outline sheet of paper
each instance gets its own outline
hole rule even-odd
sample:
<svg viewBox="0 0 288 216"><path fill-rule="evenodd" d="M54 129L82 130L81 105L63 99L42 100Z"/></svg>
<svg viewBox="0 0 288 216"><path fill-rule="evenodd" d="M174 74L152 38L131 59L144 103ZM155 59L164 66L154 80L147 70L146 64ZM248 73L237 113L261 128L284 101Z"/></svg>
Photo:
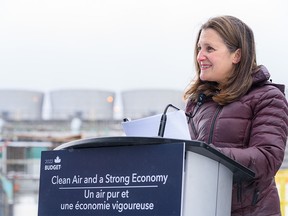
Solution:
<svg viewBox="0 0 288 216"><path fill-rule="evenodd" d="M122 122L122 126L124 131L127 136L132 136L153 137L157 137L161 118L162 114L157 114L159 115L155 115L144 118L134 120L125 122ZM187 120L185 113L182 109L178 111L170 112L167 113L167 118L165 130L164 135L165 138L171 138L187 140L191 140L191 139L188 127Z"/></svg>

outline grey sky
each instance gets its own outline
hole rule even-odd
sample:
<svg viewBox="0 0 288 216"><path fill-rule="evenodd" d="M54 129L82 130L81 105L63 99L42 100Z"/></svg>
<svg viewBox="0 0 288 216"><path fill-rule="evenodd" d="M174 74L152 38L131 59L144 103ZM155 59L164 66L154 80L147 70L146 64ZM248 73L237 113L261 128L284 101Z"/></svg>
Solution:
<svg viewBox="0 0 288 216"><path fill-rule="evenodd" d="M244 0L236 2L229 0L209 0L205 1L183 0L58 0L0 0L0 63L1 83L0 88L20 88L47 91L62 88L93 88L119 91L128 89L141 88L163 88L184 89L193 76L193 45L196 32L201 24L212 16L226 14L237 16L248 24L254 31L256 40L258 63L263 64L271 71L273 81L288 84L288 60L287 24L288 18L288 0L264 0L258 1Z"/></svg>

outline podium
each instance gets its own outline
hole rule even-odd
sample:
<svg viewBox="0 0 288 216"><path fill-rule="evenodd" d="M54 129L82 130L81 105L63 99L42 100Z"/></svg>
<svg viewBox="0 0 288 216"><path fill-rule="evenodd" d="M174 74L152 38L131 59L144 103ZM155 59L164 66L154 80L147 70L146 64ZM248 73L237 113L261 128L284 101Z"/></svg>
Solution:
<svg viewBox="0 0 288 216"><path fill-rule="evenodd" d="M196 216L227 216L231 214L232 183L251 179L255 176L254 172L231 159L205 143L196 141L155 137L131 137L121 136L117 137L89 138L65 143L51 151L43 151L41 157L40 185L39 196L38 216L84 216L89 215L106 216L129 215L138 216Z"/></svg>

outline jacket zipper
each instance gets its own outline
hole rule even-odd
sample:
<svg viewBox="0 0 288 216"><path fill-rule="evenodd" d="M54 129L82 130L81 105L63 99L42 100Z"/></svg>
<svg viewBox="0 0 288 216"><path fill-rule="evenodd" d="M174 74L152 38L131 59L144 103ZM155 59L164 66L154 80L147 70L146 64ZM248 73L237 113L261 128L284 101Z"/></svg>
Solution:
<svg viewBox="0 0 288 216"><path fill-rule="evenodd" d="M219 105L218 104L217 110L216 108L215 114L213 118L209 134L208 143L208 144L212 143L212 139L214 134L214 129L216 121L217 118L219 114L223 107ZM241 178L237 183L237 200L239 203L242 199L242 183ZM257 194L254 194L253 198L252 205L256 205L255 204L257 201L259 193L255 193Z"/></svg>
<svg viewBox="0 0 288 216"><path fill-rule="evenodd" d="M197 103L195 107L196 108L194 108L192 113L190 113L191 116L189 117L188 124L191 120L191 126L194 133L197 138L197 133L196 129L193 119L194 115L195 116L199 109L202 104L202 103L197 102Z"/></svg>
<svg viewBox="0 0 288 216"><path fill-rule="evenodd" d="M212 140L214 132L215 123L217 118L219 114L222 109L222 106L218 105L214 116L212 122L210 130L208 139L208 143L207 144L213 143L212 142Z"/></svg>
<svg viewBox="0 0 288 216"><path fill-rule="evenodd" d="M191 126L193 131L195 135L196 138L197 136L197 132L195 126L194 121L192 121Z"/></svg>

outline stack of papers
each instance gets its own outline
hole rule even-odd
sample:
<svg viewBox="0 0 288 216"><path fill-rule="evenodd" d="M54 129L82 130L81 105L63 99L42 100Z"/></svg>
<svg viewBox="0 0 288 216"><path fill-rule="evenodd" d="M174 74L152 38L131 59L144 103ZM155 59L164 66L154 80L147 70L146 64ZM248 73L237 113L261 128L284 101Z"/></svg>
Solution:
<svg viewBox="0 0 288 216"><path fill-rule="evenodd" d="M157 137L161 118L162 114L157 114L159 115L155 115L143 118L130 121L122 122L122 126L125 134L128 136L152 137ZM166 125L163 137L168 138L180 139L187 140L191 140L191 139L188 127L187 120L185 113L182 109L177 111L171 112L166 113L167 117Z"/></svg>

